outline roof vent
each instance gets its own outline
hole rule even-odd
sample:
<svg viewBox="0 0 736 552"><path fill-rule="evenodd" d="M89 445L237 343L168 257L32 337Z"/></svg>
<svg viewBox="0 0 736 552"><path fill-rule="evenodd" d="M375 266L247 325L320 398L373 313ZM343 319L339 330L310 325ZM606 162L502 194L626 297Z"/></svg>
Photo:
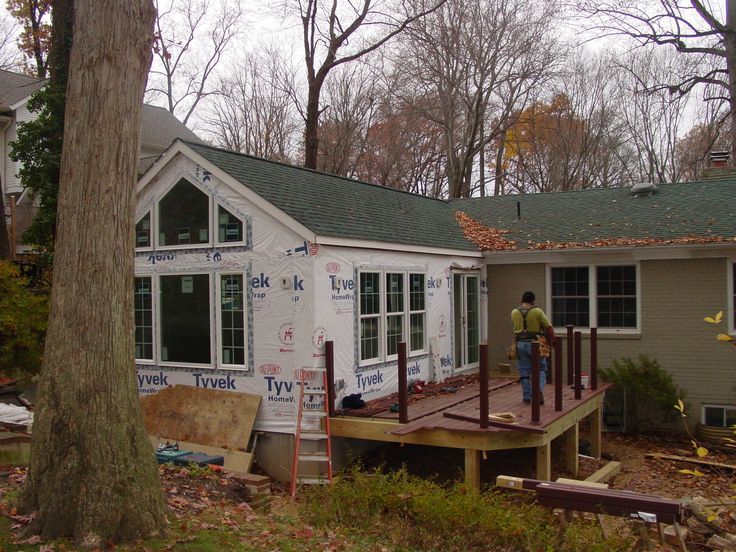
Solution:
<svg viewBox="0 0 736 552"><path fill-rule="evenodd" d="M727 166L730 156L730 151L711 151L709 155L711 163L713 167L723 167Z"/></svg>
<svg viewBox="0 0 736 552"><path fill-rule="evenodd" d="M634 197L647 196L651 195L657 192L657 186L652 182L641 182L632 186L630 192Z"/></svg>

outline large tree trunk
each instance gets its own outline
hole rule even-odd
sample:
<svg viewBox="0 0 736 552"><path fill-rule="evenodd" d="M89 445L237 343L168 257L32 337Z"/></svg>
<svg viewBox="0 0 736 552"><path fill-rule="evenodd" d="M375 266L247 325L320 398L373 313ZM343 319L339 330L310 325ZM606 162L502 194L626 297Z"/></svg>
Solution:
<svg viewBox="0 0 736 552"><path fill-rule="evenodd" d="M145 80L150 65L154 9L150 0L78 0L75 5L74 31L66 103L66 117L58 209L58 234L54 266L51 312L35 417L29 474L20 502L25 512L37 511L34 528L46 537L71 536L83 547L102 547L108 542L148 536L161 532L164 522L164 507L152 448L144 430L136 389L133 350L133 193L139 143L139 123Z"/></svg>
<svg viewBox="0 0 736 552"><path fill-rule="evenodd" d="M319 105L319 101L322 83L314 81L309 84L308 98L306 109L305 131L304 142L304 167L312 169L317 169L317 165L319 144L319 118L320 114Z"/></svg>

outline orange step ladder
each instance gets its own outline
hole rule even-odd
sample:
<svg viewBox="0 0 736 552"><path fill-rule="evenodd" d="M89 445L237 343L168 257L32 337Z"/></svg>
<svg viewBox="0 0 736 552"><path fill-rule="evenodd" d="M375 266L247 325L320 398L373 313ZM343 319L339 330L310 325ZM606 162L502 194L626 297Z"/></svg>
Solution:
<svg viewBox="0 0 736 552"><path fill-rule="evenodd" d="M330 422L327 400L327 371L324 367L300 371L300 387L294 444L294 454L292 468L291 495L293 500L296 495L297 489L300 484L329 484L332 480L332 472ZM311 372L322 373L322 388L308 386L307 377ZM317 449L303 452L302 449L306 442L317 443L311 447ZM306 466L322 466L321 471L319 468L311 470L309 476L303 473ZM304 408L306 398L308 405L315 404L318 408ZM309 427L304 427L305 422L311 422Z"/></svg>

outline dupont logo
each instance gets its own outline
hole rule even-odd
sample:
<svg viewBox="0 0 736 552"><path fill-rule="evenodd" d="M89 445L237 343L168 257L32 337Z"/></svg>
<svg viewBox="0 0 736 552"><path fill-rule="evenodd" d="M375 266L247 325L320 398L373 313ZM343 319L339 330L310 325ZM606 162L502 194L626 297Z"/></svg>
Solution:
<svg viewBox="0 0 736 552"><path fill-rule="evenodd" d="M314 380L316 376L316 372L304 369L295 369L293 372L293 376L296 381L302 381L300 380L309 381Z"/></svg>
<svg viewBox="0 0 736 552"><path fill-rule="evenodd" d="M313 333L312 340L313 344L316 349L323 349L326 340L327 330L323 327L317 327Z"/></svg>
<svg viewBox="0 0 736 552"><path fill-rule="evenodd" d="M281 367L277 364L261 364L258 369L261 374L266 375L276 375L281 373Z"/></svg>
<svg viewBox="0 0 736 552"><path fill-rule="evenodd" d="M341 266L339 263L335 262L328 262L325 266L325 270L330 274L336 274L340 272L341 270Z"/></svg>
<svg viewBox="0 0 736 552"><path fill-rule="evenodd" d="M293 345L294 339L294 329L292 323L286 323L282 324L279 330L279 338L281 342L285 345Z"/></svg>

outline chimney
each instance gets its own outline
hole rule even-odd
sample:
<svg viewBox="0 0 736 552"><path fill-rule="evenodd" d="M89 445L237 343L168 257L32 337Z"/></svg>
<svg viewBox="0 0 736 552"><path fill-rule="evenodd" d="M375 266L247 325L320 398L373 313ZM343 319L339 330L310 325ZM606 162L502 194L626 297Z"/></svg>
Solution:
<svg viewBox="0 0 736 552"><path fill-rule="evenodd" d="M729 151L711 151L709 155L710 160L713 167L726 167L728 164L730 153Z"/></svg>
<svg viewBox="0 0 736 552"><path fill-rule="evenodd" d="M736 167L729 165L730 151L711 151L709 155L710 166L703 169L700 179L702 181L731 180L736 180Z"/></svg>

